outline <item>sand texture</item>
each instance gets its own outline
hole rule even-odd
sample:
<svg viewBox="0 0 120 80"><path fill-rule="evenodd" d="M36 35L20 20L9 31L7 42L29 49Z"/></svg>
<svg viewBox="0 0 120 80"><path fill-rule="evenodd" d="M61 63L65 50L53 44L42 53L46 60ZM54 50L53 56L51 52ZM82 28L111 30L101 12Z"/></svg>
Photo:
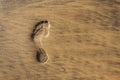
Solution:
<svg viewBox="0 0 120 80"><path fill-rule="evenodd" d="M0 0L0 80L120 80L120 0ZM33 28L37 22L42 20L46 20L50 21L51 25L50 34L48 38L44 40L44 46L43 46L49 57L49 60L44 64L37 62L35 58L36 54L36 49L34 44L30 37L31 31L32 33Z"/></svg>

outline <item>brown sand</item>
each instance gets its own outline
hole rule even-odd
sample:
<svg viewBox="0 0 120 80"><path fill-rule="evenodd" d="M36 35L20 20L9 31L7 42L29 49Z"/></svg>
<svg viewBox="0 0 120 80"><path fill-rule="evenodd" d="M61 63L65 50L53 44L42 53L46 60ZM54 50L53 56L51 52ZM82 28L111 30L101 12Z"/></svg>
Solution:
<svg viewBox="0 0 120 80"><path fill-rule="evenodd" d="M0 80L120 80L120 0L0 0ZM49 56L49 61L45 64L41 64L35 60L35 56L36 50L34 45L30 38L31 33L34 25L39 21L45 19L51 22L51 26L50 35L44 42L44 47Z"/></svg>

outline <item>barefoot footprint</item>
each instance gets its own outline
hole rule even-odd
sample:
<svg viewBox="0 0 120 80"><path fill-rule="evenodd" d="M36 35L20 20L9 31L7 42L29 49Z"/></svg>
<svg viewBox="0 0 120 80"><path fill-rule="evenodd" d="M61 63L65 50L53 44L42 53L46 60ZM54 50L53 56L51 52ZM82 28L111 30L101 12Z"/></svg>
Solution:
<svg viewBox="0 0 120 80"><path fill-rule="evenodd" d="M41 21L36 24L31 35L31 37L34 42L35 46L37 50L36 58L38 62L45 63L48 59L48 57L45 51L42 46L43 45L42 41L47 37L49 36L50 24L46 19L45 21Z"/></svg>

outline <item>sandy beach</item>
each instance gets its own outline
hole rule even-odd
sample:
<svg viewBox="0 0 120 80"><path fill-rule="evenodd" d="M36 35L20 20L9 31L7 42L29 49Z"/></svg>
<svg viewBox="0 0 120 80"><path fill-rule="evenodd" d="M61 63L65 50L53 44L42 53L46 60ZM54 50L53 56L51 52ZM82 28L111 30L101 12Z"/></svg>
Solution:
<svg viewBox="0 0 120 80"><path fill-rule="evenodd" d="M0 80L119 80L120 78L120 0L0 0ZM32 33L33 28L37 22L42 20L46 20L50 21L51 25L50 34L48 38L44 40L44 44L43 46L49 57L49 60L44 64L37 62L35 58L36 54L36 49L34 44L30 37L31 31Z"/></svg>

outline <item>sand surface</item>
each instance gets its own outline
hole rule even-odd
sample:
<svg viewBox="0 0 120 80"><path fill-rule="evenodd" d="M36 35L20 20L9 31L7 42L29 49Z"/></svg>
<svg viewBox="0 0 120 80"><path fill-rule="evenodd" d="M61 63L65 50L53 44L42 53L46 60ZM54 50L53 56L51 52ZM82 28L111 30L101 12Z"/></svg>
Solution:
<svg viewBox="0 0 120 80"><path fill-rule="evenodd" d="M0 0L0 80L120 80L120 0ZM41 64L35 60L36 49L33 43L30 38L30 35L35 24L40 21L45 19L51 22L51 28L49 37L44 41L44 48L49 56L49 61L45 64Z"/></svg>

